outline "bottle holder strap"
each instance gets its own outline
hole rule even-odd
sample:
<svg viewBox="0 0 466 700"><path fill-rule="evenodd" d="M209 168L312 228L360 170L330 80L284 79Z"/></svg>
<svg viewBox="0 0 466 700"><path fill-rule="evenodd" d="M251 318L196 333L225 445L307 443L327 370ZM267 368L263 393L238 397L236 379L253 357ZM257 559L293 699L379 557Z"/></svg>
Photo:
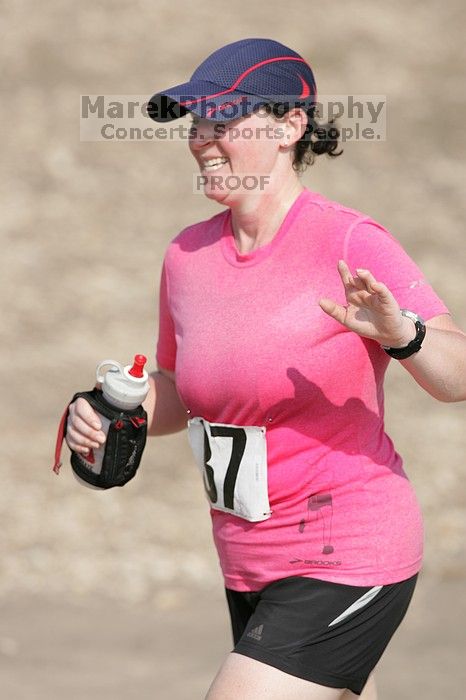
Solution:
<svg viewBox="0 0 466 700"><path fill-rule="evenodd" d="M66 427L70 404L68 404L63 414L58 427L54 458L53 471L58 475L62 465L61 456L64 438L66 433Z"/></svg>

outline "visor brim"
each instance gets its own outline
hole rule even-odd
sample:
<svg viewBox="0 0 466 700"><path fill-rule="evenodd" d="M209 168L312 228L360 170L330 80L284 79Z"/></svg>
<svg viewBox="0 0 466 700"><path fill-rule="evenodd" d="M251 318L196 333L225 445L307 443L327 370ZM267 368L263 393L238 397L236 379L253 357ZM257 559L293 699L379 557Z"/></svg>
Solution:
<svg viewBox="0 0 466 700"><path fill-rule="evenodd" d="M176 86L165 91L154 94L148 102L148 114L155 122L168 122L192 113L199 117L218 122L226 122L246 116L262 106L271 102L270 98L246 93L241 91L228 89L206 81L193 81Z"/></svg>

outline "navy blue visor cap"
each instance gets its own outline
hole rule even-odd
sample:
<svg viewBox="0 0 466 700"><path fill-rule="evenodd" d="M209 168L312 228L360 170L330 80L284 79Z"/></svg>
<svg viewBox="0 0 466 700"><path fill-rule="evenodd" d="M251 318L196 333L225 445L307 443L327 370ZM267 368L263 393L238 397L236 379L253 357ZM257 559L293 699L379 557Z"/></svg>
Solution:
<svg viewBox="0 0 466 700"><path fill-rule="evenodd" d="M307 109L315 103L317 98L316 84L312 70L306 61L298 54L275 40L252 38L238 41L222 47L206 58L194 72L189 81L154 94L148 104L148 114L155 122L168 122L190 113L217 122L227 122L247 115L266 104L286 104L290 106L299 106Z"/></svg>

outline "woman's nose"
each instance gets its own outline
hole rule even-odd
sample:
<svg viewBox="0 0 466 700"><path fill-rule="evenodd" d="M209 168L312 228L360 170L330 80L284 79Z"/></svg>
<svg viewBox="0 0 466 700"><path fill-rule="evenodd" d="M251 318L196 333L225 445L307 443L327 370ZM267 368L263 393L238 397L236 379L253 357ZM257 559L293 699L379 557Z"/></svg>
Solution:
<svg viewBox="0 0 466 700"><path fill-rule="evenodd" d="M196 149L200 149L215 139L215 132L214 127L215 123L208 120L199 120L192 124L190 130L189 135L190 147Z"/></svg>

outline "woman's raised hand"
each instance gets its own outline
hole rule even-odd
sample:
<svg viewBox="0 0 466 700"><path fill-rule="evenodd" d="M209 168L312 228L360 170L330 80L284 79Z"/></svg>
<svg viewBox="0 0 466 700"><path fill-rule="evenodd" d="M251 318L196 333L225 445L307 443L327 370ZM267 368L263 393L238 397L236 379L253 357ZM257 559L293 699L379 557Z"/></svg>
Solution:
<svg viewBox="0 0 466 700"><path fill-rule="evenodd" d="M321 298L319 302L320 307L329 315L349 329L364 337L370 338L383 345L391 347L404 347L414 338L416 333L415 328L411 320L401 315L399 306L393 295L384 283L377 281L370 271L366 269L356 269L356 276L352 275L348 266L344 260L338 260L338 270L344 287L347 303L347 307L343 306L328 298Z"/></svg>

